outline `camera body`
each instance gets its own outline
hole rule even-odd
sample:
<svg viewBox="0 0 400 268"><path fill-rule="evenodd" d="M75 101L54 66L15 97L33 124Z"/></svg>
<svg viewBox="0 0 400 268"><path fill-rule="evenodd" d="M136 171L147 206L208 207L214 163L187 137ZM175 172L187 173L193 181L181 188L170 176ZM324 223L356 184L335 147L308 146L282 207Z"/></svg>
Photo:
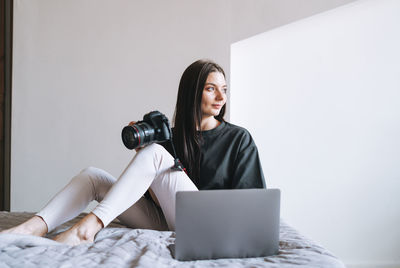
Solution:
<svg viewBox="0 0 400 268"><path fill-rule="evenodd" d="M158 111L152 111L152 112L145 114L142 121L139 121L133 125L124 127L122 131L122 139L125 146L129 149L134 149L145 146L152 143L157 142L161 142L171 140L172 136L168 118L165 115Z"/></svg>

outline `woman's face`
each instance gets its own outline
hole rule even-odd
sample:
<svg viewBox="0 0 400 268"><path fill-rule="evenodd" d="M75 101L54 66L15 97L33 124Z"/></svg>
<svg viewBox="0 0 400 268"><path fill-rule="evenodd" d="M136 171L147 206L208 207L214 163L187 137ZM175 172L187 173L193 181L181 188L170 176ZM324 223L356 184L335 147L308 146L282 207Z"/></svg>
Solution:
<svg viewBox="0 0 400 268"><path fill-rule="evenodd" d="M213 116L217 116L220 112L221 109L226 102L226 95L227 87L224 75L219 72L212 72L208 75L203 91L201 104L202 118Z"/></svg>

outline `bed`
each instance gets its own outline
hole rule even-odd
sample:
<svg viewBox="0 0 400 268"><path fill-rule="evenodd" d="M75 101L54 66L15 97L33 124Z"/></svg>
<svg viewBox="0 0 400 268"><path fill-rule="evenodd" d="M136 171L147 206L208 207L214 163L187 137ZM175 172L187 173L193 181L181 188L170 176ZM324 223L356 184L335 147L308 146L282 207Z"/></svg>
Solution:
<svg viewBox="0 0 400 268"><path fill-rule="evenodd" d="M65 230L85 215L83 214L74 219L60 226L44 238L24 235L6 234L0 235L0 267L152 267L280 267L345 267L343 263L330 252L316 243L304 237L286 223L281 220L280 233L280 249L278 255L259 258L225 259L181 262L174 259L171 254L170 245L174 243L175 237L175 232L127 228L115 222L111 223L108 227L101 230L97 235L94 243L81 245L73 247L48 239ZM23 212L0 212L0 230L9 228L24 221L33 215L33 213Z"/></svg>

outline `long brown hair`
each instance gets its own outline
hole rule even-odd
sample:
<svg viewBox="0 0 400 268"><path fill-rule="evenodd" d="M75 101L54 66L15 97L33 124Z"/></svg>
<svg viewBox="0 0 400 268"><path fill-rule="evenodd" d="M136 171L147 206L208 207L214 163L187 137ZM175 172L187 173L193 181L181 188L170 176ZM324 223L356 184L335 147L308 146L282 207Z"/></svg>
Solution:
<svg viewBox="0 0 400 268"><path fill-rule="evenodd" d="M213 72L220 72L225 76L224 70L217 64L210 60L201 59L191 64L184 72L180 81L178 94L174 117L174 138L177 154L183 164L187 169L189 177L194 181L198 181L200 174L200 152L202 139L201 132L197 130L200 126L202 117L201 106L202 96L205 83L209 74ZM224 121L223 117L225 113L225 104L221 109L219 115L214 117L220 121Z"/></svg>

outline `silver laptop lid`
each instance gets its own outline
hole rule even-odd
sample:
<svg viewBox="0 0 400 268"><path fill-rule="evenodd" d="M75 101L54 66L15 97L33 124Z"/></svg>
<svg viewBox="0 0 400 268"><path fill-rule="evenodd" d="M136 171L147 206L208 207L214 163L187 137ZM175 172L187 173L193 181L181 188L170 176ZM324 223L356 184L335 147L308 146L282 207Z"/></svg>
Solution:
<svg viewBox="0 0 400 268"><path fill-rule="evenodd" d="M253 257L267 256L277 254L279 247L280 193L279 189L236 189L234 190L212 190L177 192L176 197L176 223L175 258L181 260Z"/></svg>

